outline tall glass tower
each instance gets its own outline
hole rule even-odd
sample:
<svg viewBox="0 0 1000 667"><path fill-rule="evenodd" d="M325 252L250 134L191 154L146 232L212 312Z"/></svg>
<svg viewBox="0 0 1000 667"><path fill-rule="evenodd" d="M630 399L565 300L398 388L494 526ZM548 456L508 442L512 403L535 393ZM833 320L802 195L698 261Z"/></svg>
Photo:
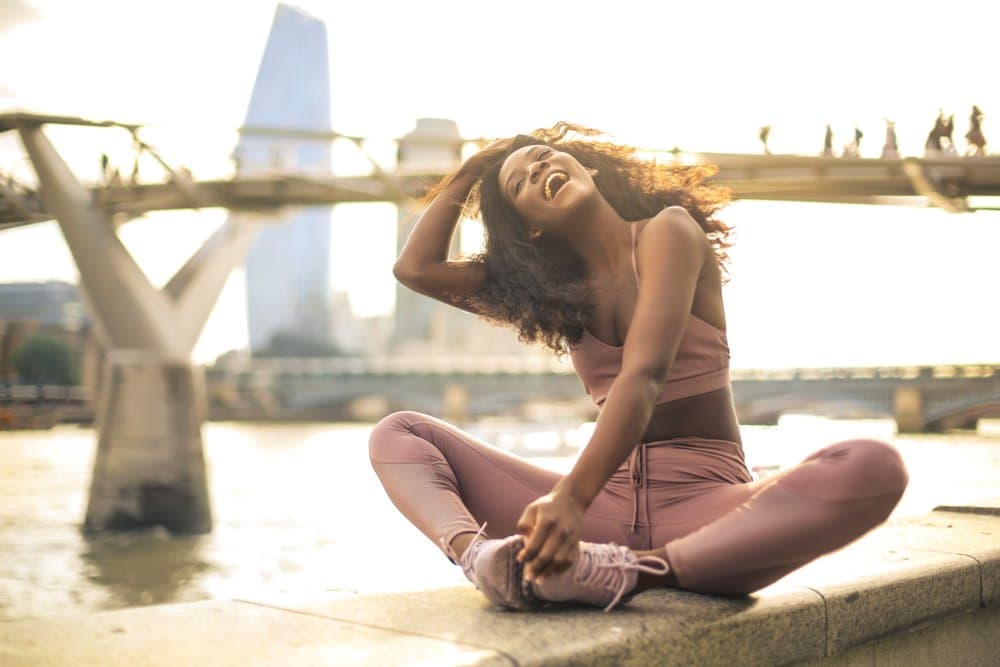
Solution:
<svg viewBox="0 0 1000 667"><path fill-rule="evenodd" d="M233 155L240 175L262 175L270 173L330 173L331 160L330 140L314 140L283 134L286 130L331 132L331 123L327 33L323 22L296 8L278 4L256 79L244 125L254 131L243 133ZM255 353L268 347L274 335L280 333L326 345L333 343L329 271L331 206L301 208L294 216L263 230L247 255L246 266L250 350Z"/></svg>

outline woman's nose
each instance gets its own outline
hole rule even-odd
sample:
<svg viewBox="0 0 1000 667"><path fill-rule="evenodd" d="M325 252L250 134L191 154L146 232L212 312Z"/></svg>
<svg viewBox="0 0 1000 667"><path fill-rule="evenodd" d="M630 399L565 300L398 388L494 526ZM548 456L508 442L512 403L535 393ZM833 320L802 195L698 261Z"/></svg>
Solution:
<svg viewBox="0 0 1000 667"><path fill-rule="evenodd" d="M537 176L544 168L548 166L547 162L543 160L539 160L532 164L529 171L529 178L531 182L535 182Z"/></svg>

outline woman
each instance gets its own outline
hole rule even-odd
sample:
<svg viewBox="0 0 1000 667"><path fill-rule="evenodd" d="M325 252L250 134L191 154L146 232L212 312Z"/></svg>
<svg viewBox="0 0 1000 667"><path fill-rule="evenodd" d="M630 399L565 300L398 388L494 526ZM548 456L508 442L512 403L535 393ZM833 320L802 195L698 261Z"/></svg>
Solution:
<svg viewBox="0 0 1000 667"><path fill-rule="evenodd" d="M814 452L797 466L755 482L746 467L729 381L729 357L722 292L729 228L713 216L728 199L724 190L706 183L707 167L659 165L638 158L633 148L595 140L596 130L560 122L552 128L491 143L427 193L428 202L393 268L397 279L416 291L518 330L522 342L540 341L558 353L569 352L586 390L601 409L594 432L569 474L562 476L495 449L437 418L410 411L388 415L372 431L369 450L373 466L392 501L495 604L519 610L569 602L604 606L606 610L650 587L669 586L718 595L744 595L764 587L793 570L860 537L888 517L909 481L900 455L891 445L869 439L840 442ZM485 250L470 261L449 261L450 239L464 206L479 210L485 227Z"/></svg>

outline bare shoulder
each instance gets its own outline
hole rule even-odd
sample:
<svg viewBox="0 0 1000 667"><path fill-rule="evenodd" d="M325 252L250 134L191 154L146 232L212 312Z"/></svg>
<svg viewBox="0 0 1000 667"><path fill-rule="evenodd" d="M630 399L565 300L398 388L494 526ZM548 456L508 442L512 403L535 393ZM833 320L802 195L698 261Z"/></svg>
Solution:
<svg viewBox="0 0 1000 667"><path fill-rule="evenodd" d="M665 251L669 256L677 253L684 254L695 253L699 254L710 246L709 240L701 227L685 208L678 206L671 206L665 208L647 221L640 222L636 232L640 234L637 243L638 253L662 256Z"/></svg>

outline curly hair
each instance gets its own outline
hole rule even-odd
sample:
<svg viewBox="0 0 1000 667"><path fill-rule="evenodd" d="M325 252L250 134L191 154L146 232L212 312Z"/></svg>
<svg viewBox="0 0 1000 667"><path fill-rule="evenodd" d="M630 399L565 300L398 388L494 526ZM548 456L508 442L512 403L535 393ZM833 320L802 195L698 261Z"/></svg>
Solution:
<svg viewBox="0 0 1000 667"><path fill-rule="evenodd" d="M518 330L518 339L525 343L541 342L561 357L579 342L594 313L582 258L566 244L548 233L531 240L523 220L501 194L498 182L499 169L510 154L526 145L543 144L569 154L585 167L599 169L595 187L622 218L629 221L652 217L664 208L677 205L685 208L707 234L724 279L728 277L727 262L732 228L713 217L730 200L729 189L705 182L719 170L713 165L660 164L637 156L637 147L584 138L604 135L600 130L561 121L551 127L516 136L509 151L499 153L471 189L462 208L467 217L481 217L484 227L484 249L470 259L485 263L486 279L479 291L460 299L487 321ZM441 180L423 198L428 202L460 173L461 169Z"/></svg>

